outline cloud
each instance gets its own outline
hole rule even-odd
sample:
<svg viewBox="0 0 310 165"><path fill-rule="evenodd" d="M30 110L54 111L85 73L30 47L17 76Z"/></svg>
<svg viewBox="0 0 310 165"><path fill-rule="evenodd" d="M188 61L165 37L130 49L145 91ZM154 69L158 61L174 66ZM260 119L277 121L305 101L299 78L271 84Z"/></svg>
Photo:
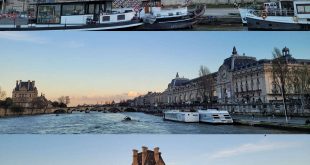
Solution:
<svg viewBox="0 0 310 165"><path fill-rule="evenodd" d="M287 142L261 142L259 143L251 143L243 144L234 148L220 150L208 156L209 159L218 159L230 157L237 156L250 153L253 153L265 151L269 151L281 149L295 147L299 145L297 143Z"/></svg>
<svg viewBox="0 0 310 165"><path fill-rule="evenodd" d="M127 95L129 97L136 97L142 94L139 93L134 91L129 91Z"/></svg>
<svg viewBox="0 0 310 165"><path fill-rule="evenodd" d="M47 40L45 38L39 37L29 33L21 32L0 32L0 39L4 39L16 41L21 41L30 42L34 43L41 44L47 43Z"/></svg>

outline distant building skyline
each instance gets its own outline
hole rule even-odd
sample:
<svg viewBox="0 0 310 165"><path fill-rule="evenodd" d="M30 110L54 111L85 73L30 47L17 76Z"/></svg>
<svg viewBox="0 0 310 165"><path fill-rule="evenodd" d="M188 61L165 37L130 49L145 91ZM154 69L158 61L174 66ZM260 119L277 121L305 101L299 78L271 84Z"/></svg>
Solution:
<svg viewBox="0 0 310 165"><path fill-rule="evenodd" d="M291 32L289 41L285 32L253 32L249 33L241 32L188 32L184 33L172 32L147 32L95 33L88 33L42 32L28 33L0 32L0 38L1 52L0 56L3 68L0 72L0 77L5 77L0 81L0 85L9 97L16 79L26 80L30 79L36 81L36 85L50 100L54 100L63 95L71 96L71 105L104 103L105 101L130 99L150 91L160 92L166 89L167 85L177 72L181 75L191 79L197 77L200 65L206 65L212 72L216 72L224 60L231 55L231 47L236 46L240 54L246 51L246 55L253 56L259 59L272 59L272 52L274 47L282 48L286 46L290 48L295 58L302 59L308 58L309 50L305 43L310 40L310 36L303 32Z"/></svg>

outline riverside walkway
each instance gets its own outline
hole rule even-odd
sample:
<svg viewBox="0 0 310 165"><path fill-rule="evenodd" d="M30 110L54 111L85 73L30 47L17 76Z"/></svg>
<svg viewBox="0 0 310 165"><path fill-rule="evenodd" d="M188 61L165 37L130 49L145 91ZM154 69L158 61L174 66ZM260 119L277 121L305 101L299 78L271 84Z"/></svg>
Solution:
<svg viewBox="0 0 310 165"><path fill-rule="evenodd" d="M234 118L234 123L238 125L245 125L257 127L273 128L285 130L302 131L308 133L310 133L310 123L306 123L307 119L309 122L310 118L310 117L288 117L288 121L286 124L286 120L284 116L261 116L243 115L232 115L233 120Z"/></svg>

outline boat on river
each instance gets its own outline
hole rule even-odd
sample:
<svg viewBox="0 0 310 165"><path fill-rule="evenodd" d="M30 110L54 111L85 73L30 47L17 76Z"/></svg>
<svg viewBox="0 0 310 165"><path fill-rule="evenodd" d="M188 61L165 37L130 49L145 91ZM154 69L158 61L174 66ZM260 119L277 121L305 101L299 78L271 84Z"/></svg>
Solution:
<svg viewBox="0 0 310 165"><path fill-rule="evenodd" d="M229 111L224 110L210 109L200 109L202 110L198 110L199 116L199 121L202 122L214 124L231 124L233 123L233 119L232 118L228 112Z"/></svg>
<svg viewBox="0 0 310 165"><path fill-rule="evenodd" d="M289 1L285 0L287 1L279 1L279 9L277 10L273 10L272 12L264 10L260 11L256 11L252 13L248 13L246 18L247 20L247 25L249 30L283 30L290 31L288 30L299 31L309 31L310 29L310 2L308 1Z"/></svg>
<svg viewBox="0 0 310 165"><path fill-rule="evenodd" d="M189 11L187 6L169 7L165 7L161 4L161 0L144 0L146 1L142 1L142 9L138 12L139 17L143 20L144 23L145 24L138 29L147 30L168 30L181 29L192 28L195 23L197 23L197 19L205 13L205 6L197 6L195 10L193 11Z"/></svg>
<svg viewBox="0 0 310 165"><path fill-rule="evenodd" d="M199 122L199 113L197 112L183 112L179 110L169 110L165 112L164 111L163 118L164 120L168 120L182 122Z"/></svg>
<svg viewBox="0 0 310 165"><path fill-rule="evenodd" d="M123 30L134 29L144 24L136 16L136 12L132 9L126 8L112 9L112 0L97 0L91 1L90 0L86 1L60 2L58 3L38 3L34 4L34 12L28 15L28 24L18 24L14 23L10 24L0 24L0 31L21 31L44 30Z"/></svg>
<svg viewBox="0 0 310 165"><path fill-rule="evenodd" d="M265 9L267 11L273 11L273 10L278 8L277 2L267 2L262 5L258 5L255 3L252 4L245 7L240 7L238 4L237 6L241 19L243 25L246 26L247 24L247 19L246 17L248 13L252 13L256 11L256 10L260 10Z"/></svg>

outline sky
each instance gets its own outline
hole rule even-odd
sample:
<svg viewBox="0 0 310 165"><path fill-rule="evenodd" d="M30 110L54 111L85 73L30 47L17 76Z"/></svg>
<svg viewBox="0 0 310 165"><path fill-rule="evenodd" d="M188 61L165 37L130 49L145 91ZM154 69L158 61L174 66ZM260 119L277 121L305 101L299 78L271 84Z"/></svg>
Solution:
<svg viewBox="0 0 310 165"><path fill-rule="evenodd" d="M213 72L217 71L223 60L231 55L233 46L236 46L238 53L254 56L258 59L271 58L273 48L277 47L281 49L285 46L289 47L294 58L309 58L309 47L310 35L306 32L193 32L85 32L43 31L41 32L0 32L0 87L10 96L17 80L35 80L39 93L43 93L49 100L54 100L63 95L71 97L71 106L84 103L93 104L107 101L132 98L150 91L160 92L166 89L169 83L179 71L180 76L192 79L197 77L200 65L205 65Z"/></svg>
<svg viewBox="0 0 310 165"><path fill-rule="evenodd" d="M132 162L132 149L138 149L140 153L142 146L148 146L152 151L154 147L159 147L166 165L208 165L212 164L223 165L260 165L264 164L269 165L291 165L295 164L302 165L307 165L310 161L309 152L310 154L310 143L308 135L217 135L0 135L0 156L1 164L8 165L74 165L130 165Z"/></svg>

